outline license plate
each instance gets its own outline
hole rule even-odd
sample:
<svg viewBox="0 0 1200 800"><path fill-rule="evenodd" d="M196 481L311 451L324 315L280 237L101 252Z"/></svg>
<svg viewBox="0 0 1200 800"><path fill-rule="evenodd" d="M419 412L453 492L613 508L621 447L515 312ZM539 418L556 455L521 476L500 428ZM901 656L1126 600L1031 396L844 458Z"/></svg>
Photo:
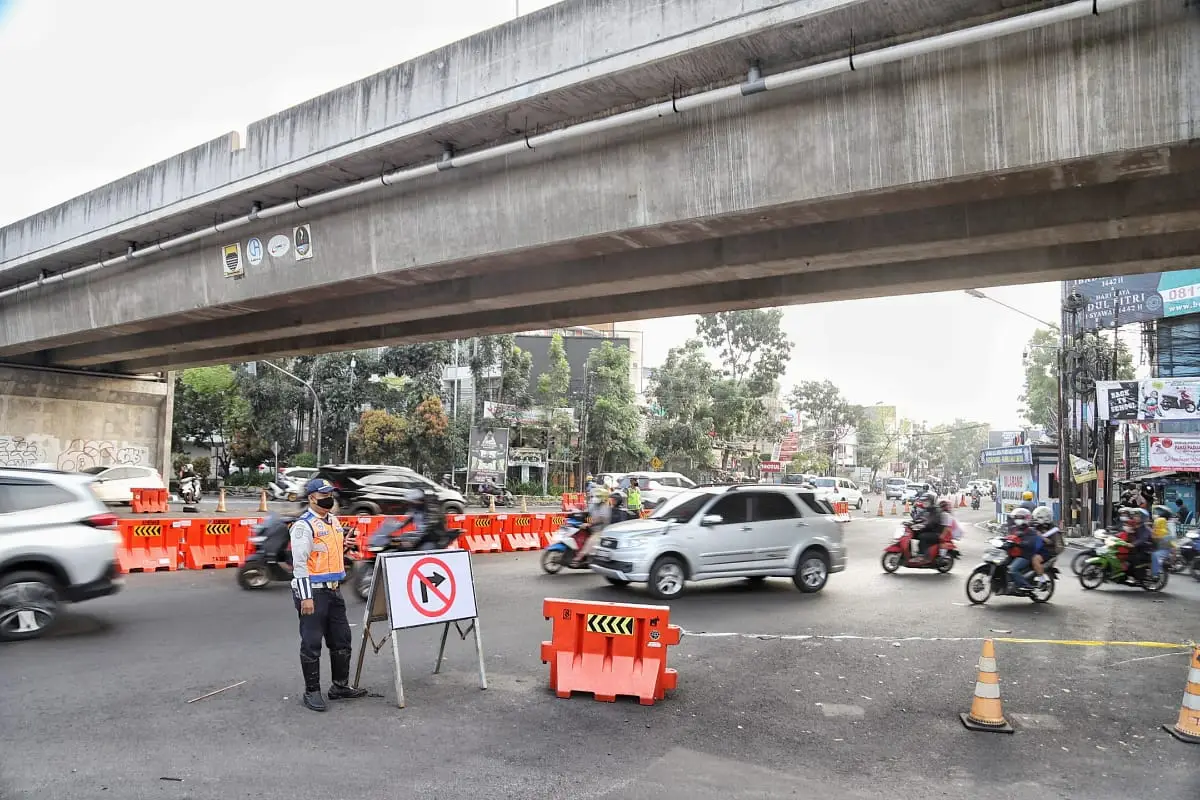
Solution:
<svg viewBox="0 0 1200 800"><path fill-rule="evenodd" d="M602 547L614 549L617 547L617 540L613 538L603 538L600 543Z"/></svg>

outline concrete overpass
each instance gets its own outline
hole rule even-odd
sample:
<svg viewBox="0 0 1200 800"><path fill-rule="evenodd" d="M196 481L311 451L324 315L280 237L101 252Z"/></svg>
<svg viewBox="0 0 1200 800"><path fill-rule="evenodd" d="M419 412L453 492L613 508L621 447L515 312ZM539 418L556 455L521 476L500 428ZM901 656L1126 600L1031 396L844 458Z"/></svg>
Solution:
<svg viewBox="0 0 1200 800"><path fill-rule="evenodd" d="M251 125L244 137L231 134L0 230L0 360L27 365L134 373L268 356L572 323L1195 266L1200 241L1200 13L1177 0L961 0L673 0L572 0L516 20Z"/></svg>

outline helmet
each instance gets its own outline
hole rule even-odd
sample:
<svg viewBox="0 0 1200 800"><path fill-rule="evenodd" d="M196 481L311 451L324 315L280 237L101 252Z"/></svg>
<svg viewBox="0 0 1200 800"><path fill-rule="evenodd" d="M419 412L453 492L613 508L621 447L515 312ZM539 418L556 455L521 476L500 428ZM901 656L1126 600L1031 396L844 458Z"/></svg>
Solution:
<svg viewBox="0 0 1200 800"><path fill-rule="evenodd" d="M937 496L930 492L919 496L916 503L925 508L930 509L937 507Z"/></svg>
<svg viewBox="0 0 1200 800"><path fill-rule="evenodd" d="M1013 510L1010 515L1012 522L1015 527L1027 527L1030 523L1032 515L1029 509L1019 507Z"/></svg>
<svg viewBox="0 0 1200 800"><path fill-rule="evenodd" d="M614 490L609 495L609 499L616 502L614 504L619 507L625 502L625 496L623 492L619 490Z"/></svg>
<svg viewBox="0 0 1200 800"><path fill-rule="evenodd" d="M1053 513L1047 506L1040 506L1033 510L1031 517L1033 523L1037 525L1051 525L1053 522Z"/></svg>
<svg viewBox="0 0 1200 800"><path fill-rule="evenodd" d="M944 511L949 512L951 511L953 507L949 499L944 499L939 502L939 508Z"/></svg>
<svg viewBox="0 0 1200 800"><path fill-rule="evenodd" d="M1025 491L1022 496L1022 501L1032 501L1034 498L1034 494L1030 491Z"/></svg>

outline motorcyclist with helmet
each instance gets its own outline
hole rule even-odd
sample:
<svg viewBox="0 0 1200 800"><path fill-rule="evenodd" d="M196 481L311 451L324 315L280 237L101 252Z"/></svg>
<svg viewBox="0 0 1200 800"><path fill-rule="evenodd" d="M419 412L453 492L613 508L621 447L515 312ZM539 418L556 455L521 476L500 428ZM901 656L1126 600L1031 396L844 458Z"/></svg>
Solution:
<svg viewBox="0 0 1200 800"><path fill-rule="evenodd" d="M939 508L936 495L930 492L918 497L912 514L912 530L917 536L919 555L924 558L931 558L931 551L939 542L943 534L952 528L952 519L946 512Z"/></svg>
<svg viewBox="0 0 1200 800"><path fill-rule="evenodd" d="M1023 572L1034 566L1034 559L1041 555L1044 561L1044 541L1042 535L1032 523L1032 511L1023 507L1012 510L1010 536L1017 537L1020 549L1020 555L1014 558L1009 569L1009 575L1016 586L1027 589L1032 587ZM1039 579L1043 576L1039 572Z"/></svg>
<svg viewBox="0 0 1200 800"><path fill-rule="evenodd" d="M1175 545L1176 529L1174 518L1174 513L1168 506L1156 505L1153 509L1155 519L1152 530L1154 549L1151 554L1151 576L1157 578L1162 568L1163 564L1170 555Z"/></svg>
<svg viewBox="0 0 1200 800"><path fill-rule="evenodd" d="M1151 559L1151 553L1155 547L1153 533L1148 523L1149 516L1145 509L1135 507L1128 510L1128 515L1122 531L1118 537L1127 543L1131 551L1126 562L1126 568L1131 574L1133 569L1148 563Z"/></svg>
<svg viewBox="0 0 1200 800"><path fill-rule="evenodd" d="M1045 506L1039 506L1032 512L1031 523L1042 539L1042 551L1034 554L1031 561L1039 583L1045 582L1046 578L1044 571L1045 563L1059 555L1065 545L1061 532L1055 523L1051 509Z"/></svg>

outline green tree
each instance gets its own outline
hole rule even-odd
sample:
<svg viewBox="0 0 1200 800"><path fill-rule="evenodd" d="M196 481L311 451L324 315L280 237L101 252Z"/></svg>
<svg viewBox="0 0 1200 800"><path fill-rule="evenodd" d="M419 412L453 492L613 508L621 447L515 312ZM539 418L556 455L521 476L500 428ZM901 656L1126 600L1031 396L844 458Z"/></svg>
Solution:
<svg viewBox="0 0 1200 800"><path fill-rule="evenodd" d="M566 356L563 340L560 334L554 333L548 349L548 363L546 371L537 379L537 400L542 410L544 422L544 445L548 453L554 453L561 457L568 446L574 430L574 426L569 415L560 410L567 406L570 390L571 374L570 365Z"/></svg>
<svg viewBox="0 0 1200 800"><path fill-rule="evenodd" d="M229 462L227 450L215 448L218 441L225 445L232 440L234 432L250 417L250 406L239 394L235 373L230 366L213 366L185 370L177 376L175 405L172 435L175 450L181 450L184 441L190 439L226 454L221 457L221 474L228 474Z"/></svg>
<svg viewBox="0 0 1200 800"><path fill-rule="evenodd" d="M404 396L402 402L405 412L409 412L428 397L440 397L443 391L443 375L452 358L452 346L450 342L441 341L388 347L379 359L381 369L406 380L399 387Z"/></svg>
<svg viewBox="0 0 1200 800"><path fill-rule="evenodd" d="M515 336L510 334L485 336L474 338L468 345L469 354L468 363L476 389L476 418L482 417L482 402L489 401L513 405L521 409L529 408L533 400L528 386L533 357L515 345Z"/></svg>
<svg viewBox="0 0 1200 800"><path fill-rule="evenodd" d="M259 365L254 373L245 368L239 368L236 373L238 392L246 401L250 409L247 422L262 440L269 442L279 442L283 455L296 452L304 446L299 439L299 423L312 401L306 388L275 369ZM270 362L289 371L293 365L291 360L274 360Z"/></svg>
<svg viewBox="0 0 1200 800"><path fill-rule="evenodd" d="M713 439L708 435L713 429L713 404L710 392L716 378L716 372L705 356L703 342L692 338L682 346L670 349L663 365L655 371L648 390L657 414L649 423L647 439L652 451L662 460L665 469L695 474L697 470L711 468Z"/></svg>
<svg viewBox="0 0 1200 800"><path fill-rule="evenodd" d="M950 426L940 426L934 430L944 434L941 449L945 477L957 477L968 478L978 474L980 453L988 445L988 433L990 426L986 423L974 422L957 418Z"/></svg>
<svg viewBox="0 0 1200 800"><path fill-rule="evenodd" d="M1026 346L1024 356L1025 371L1023 392L1020 396L1022 416L1033 426L1042 428L1050 436L1057 436L1059 414L1058 387L1060 367L1060 338L1058 330L1042 328L1035 331ZM1132 356L1124 340L1118 340L1116 347L1116 372L1113 371L1114 347L1110 333L1089 333L1077 337L1068 344L1067 359L1069 366L1069 379L1073 381L1075 390L1086 392L1095 380L1132 380L1136 374Z"/></svg>
<svg viewBox="0 0 1200 800"><path fill-rule="evenodd" d="M408 458L408 466L427 475L439 475L450 466L453 455L453 446L451 424L438 397L431 396L422 401L416 408L408 420L406 442Z"/></svg>
<svg viewBox="0 0 1200 800"><path fill-rule="evenodd" d="M789 406L799 412L812 436L816 449L824 454L831 465L837 464L836 457L839 446L845 443L850 435L860 424L860 408L849 403L835 384L826 381L803 381L791 390L786 399Z"/></svg>
<svg viewBox="0 0 1200 800"><path fill-rule="evenodd" d="M722 370L722 380L714 382L711 393L714 425L722 450L722 467L727 468L733 452L752 453L757 449L753 442L747 441L768 430L770 421L763 398L775 390L779 378L786 368L792 345L782 329L782 309L769 308L702 315L697 319L697 332L707 346L718 352Z"/></svg>
<svg viewBox="0 0 1200 800"><path fill-rule="evenodd" d="M362 413L358 425L352 433L352 441L357 454L365 463L388 464L400 464L408 453L408 434L405 419L382 410L369 410Z"/></svg>
<svg viewBox="0 0 1200 800"><path fill-rule="evenodd" d="M798 452L793 456L788 471L794 473L798 473L822 475L828 474L831 468L831 463L827 454L813 450Z"/></svg>
<svg viewBox="0 0 1200 800"><path fill-rule="evenodd" d="M630 384L630 354L626 347L615 347L607 340L589 354L588 365L590 387L590 403L587 409L587 437L584 443L585 454L594 457L596 471L603 471L607 468L633 468L644 462L649 456L640 434L641 413L636 404L636 396Z"/></svg>
<svg viewBox="0 0 1200 800"><path fill-rule="evenodd" d="M879 471L896 459L900 435L897 427L893 426L889 429L886 423L868 410L860 407L857 412L858 424L856 431L856 449L858 466L870 468L871 472L871 479L873 483Z"/></svg>

